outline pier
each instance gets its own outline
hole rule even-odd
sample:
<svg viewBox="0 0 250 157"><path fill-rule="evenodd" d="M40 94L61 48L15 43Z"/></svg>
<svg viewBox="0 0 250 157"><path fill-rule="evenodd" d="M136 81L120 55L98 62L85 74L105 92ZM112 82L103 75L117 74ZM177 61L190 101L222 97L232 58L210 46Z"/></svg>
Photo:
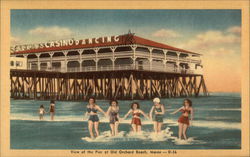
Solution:
<svg viewBox="0 0 250 157"><path fill-rule="evenodd" d="M55 43L44 43L48 46L39 47L35 46L27 48L22 47L18 50L14 50L11 55L13 57L22 58L26 63L18 65L26 65L26 67L20 68L16 67L10 69L11 91L11 98L20 99L31 99L46 100L50 99L59 100L85 100L94 95L97 99L110 99L112 98L124 100L141 99L151 99L155 97L166 98L174 97L207 96L208 92L203 75L203 67L200 54L180 49L139 37L129 33L130 34L110 37L104 37L97 39L92 39L76 41L72 40L71 42L61 41L63 45L55 46Z"/></svg>

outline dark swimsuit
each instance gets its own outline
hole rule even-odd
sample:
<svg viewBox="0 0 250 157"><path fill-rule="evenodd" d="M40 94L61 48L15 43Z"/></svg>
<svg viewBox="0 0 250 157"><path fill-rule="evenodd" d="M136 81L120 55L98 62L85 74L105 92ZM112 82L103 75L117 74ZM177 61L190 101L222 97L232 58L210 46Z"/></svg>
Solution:
<svg viewBox="0 0 250 157"><path fill-rule="evenodd" d="M163 115L161 114L155 114L154 117L153 121L159 122L163 122ZM162 112L161 106L160 108L156 108L155 106L155 110L158 112Z"/></svg>
<svg viewBox="0 0 250 157"><path fill-rule="evenodd" d="M50 108L50 112L54 113L55 111L55 106L51 106Z"/></svg>
<svg viewBox="0 0 250 157"><path fill-rule="evenodd" d="M110 124L116 124L114 123L118 121L118 112L116 111L110 111Z"/></svg>
<svg viewBox="0 0 250 157"><path fill-rule="evenodd" d="M94 122L98 122L99 120L99 119L98 115L90 115L88 120ZM92 110L93 113L97 113L97 109L93 108L87 108L87 112L90 113Z"/></svg>
<svg viewBox="0 0 250 157"><path fill-rule="evenodd" d="M191 112L191 111L186 109L182 109L179 111L183 113L180 117L179 116L178 122L181 123L189 125L189 117L188 116L184 116L184 113L188 113L189 115Z"/></svg>
<svg viewBox="0 0 250 157"><path fill-rule="evenodd" d="M131 124L140 125L141 125L141 119L136 117L133 117L132 120ZM135 115L139 117L140 117L140 113L133 113L133 116L135 116Z"/></svg>

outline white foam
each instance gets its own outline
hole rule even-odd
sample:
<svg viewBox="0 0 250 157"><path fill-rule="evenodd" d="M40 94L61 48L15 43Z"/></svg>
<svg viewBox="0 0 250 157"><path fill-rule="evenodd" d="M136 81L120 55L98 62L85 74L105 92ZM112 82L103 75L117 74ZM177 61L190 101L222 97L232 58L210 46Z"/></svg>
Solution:
<svg viewBox="0 0 250 157"><path fill-rule="evenodd" d="M177 138L176 136L174 139L175 140L173 140L176 145L186 145L201 144L205 144L206 142L199 140L195 140L195 137L190 137L186 140Z"/></svg>
<svg viewBox="0 0 250 157"><path fill-rule="evenodd" d="M215 121L195 120L193 120L192 123L191 128L192 126L199 127L219 129L241 129L241 123L237 122L231 122ZM88 118L87 117L79 116L55 116L54 121L59 122L72 122L76 121L81 122L87 122L88 120ZM36 121L40 121L38 115L19 114L11 114L11 120L21 120ZM177 119L173 119L165 118L164 120L164 124L166 124L169 126L178 126L178 124ZM153 125L153 122L150 120L146 119L142 119L142 124L145 125ZM105 117L100 117L100 122L103 123L109 123L109 118ZM131 124L131 119L128 119L120 121L120 124ZM51 121L49 115L45 116L43 121Z"/></svg>

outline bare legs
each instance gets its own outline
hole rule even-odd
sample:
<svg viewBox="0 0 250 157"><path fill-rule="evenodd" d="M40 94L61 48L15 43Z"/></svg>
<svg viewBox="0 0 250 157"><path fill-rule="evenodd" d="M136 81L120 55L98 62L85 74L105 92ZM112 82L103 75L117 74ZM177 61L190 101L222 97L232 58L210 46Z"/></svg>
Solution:
<svg viewBox="0 0 250 157"><path fill-rule="evenodd" d="M162 124L161 122L158 122L158 128L157 126L158 132L158 133L161 132Z"/></svg>
<svg viewBox="0 0 250 157"><path fill-rule="evenodd" d="M97 138L99 135L99 129L98 131L99 122L94 122L94 124L96 136Z"/></svg>
<svg viewBox="0 0 250 157"><path fill-rule="evenodd" d="M88 121L88 125L89 133L91 138L94 138L93 127L94 124L95 134L96 132L96 137L100 136L99 135L99 129L98 131L99 122L96 122Z"/></svg>
<svg viewBox="0 0 250 157"><path fill-rule="evenodd" d="M179 130L178 135L180 140L182 138L182 134L183 136L186 141L187 139L186 133L188 126L187 124L179 123Z"/></svg>
<svg viewBox="0 0 250 157"><path fill-rule="evenodd" d="M156 133L158 132L158 126L156 121L153 122L155 134Z"/></svg>
<svg viewBox="0 0 250 157"><path fill-rule="evenodd" d="M132 124L132 126L131 124L133 132L140 132L141 130L141 125Z"/></svg>
<svg viewBox="0 0 250 157"><path fill-rule="evenodd" d="M92 121L88 121L88 127L90 136L93 140L94 137L93 130L93 122Z"/></svg>
<svg viewBox="0 0 250 157"><path fill-rule="evenodd" d="M51 120L54 120L54 112L50 112Z"/></svg>
<svg viewBox="0 0 250 157"><path fill-rule="evenodd" d="M186 132L188 127L188 125L187 124L183 124L183 133L182 131L184 139L187 140Z"/></svg>
<svg viewBox="0 0 250 157"><path fill-rule="evenodd" d="M179 123L179 129L178 136L180 140L182 138L183 128L183 124L181 123Z"/></svg>
<svg viewBox="0 0 250 157"><path fill-rule="evenodd" d="M118 130L119 122L115 122L115 124L110 124L111 131L111 135L114 136L118 134Z"/></svg>

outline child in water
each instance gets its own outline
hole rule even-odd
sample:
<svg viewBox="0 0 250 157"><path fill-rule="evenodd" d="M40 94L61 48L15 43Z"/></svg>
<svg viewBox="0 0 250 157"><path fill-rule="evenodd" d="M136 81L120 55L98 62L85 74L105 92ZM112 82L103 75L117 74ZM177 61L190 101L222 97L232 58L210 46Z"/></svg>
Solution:
<svg viewBox="0 0 250 157"><path fill-rule="evenodd" d="M39 115L39 119L42 120L43 120L43 117L46 112L43 105L40 105L39 112L38 110Z"/></svg>

